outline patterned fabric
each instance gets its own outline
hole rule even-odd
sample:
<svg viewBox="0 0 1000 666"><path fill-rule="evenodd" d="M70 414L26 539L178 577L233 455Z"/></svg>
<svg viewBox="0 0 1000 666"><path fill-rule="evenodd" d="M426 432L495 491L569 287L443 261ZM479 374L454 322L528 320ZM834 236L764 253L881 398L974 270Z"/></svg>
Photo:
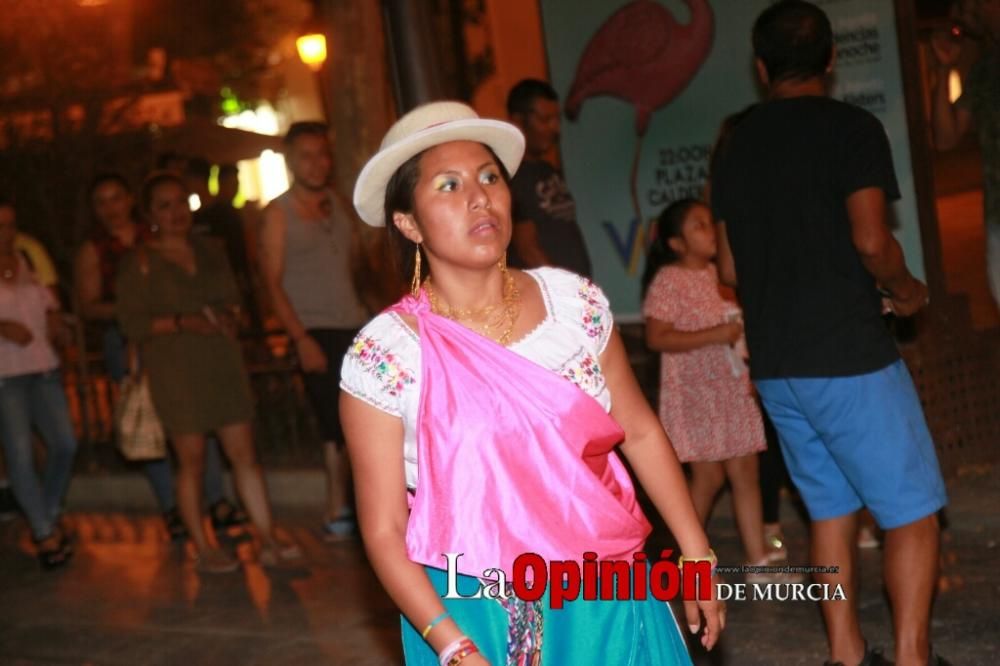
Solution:
<svg viewBox="0 0 1000 666"><path fill-rule="evenodd" d="M605 411L610 411L610 396L598 361L614 328L609 302L600 288L585 278L561 269L548 267L525 271L538 283L548 316L532 331L511 345L510 349L576 384L601 404ZM344 358L341 375L341 389L387 413L401 418L404 425L404 458L408 488L415 489L417 480L416 423L420 385L421 356L418 336L395 312L385 312L374 318L361 332Z"/></svg>
<svg viewBox="0 0 1000 666"><path fill-rule="evenodd" d="M508 614L507 658L506 662L507 666L531 666L535 663L535 659L541 655L543 646L543 622L542 605L540 601L528 602L522 600L514 595L512 586L510 586L508 598L496 600L504 607Z"/></svg>
<svg viewBox="0 0 1000 666"><path fill-rule="evenodd" d="M106 302L113 302L115 298L115 286L117 273L121 259L133 248L123 244L118 238L101 230L92 237L91 241L94 245L98 258L99 271L101 276L101 301ZM144 232L144 227L137 225L136 241L141 242L149 235Z"/></svg>
<svg viewBox="0 0 1000 666"><path fill-rule="evenodd" d="M416 383L412 372L403 366L398 358L390 351L381 345L373 338L367 335L361 334L355 340L347 354L362 370L374 376L379 385L380 393L394 398L399 397L406 386Z"/></svg>
<svg viewBox="0 0 1000 666"><path fill-rule="evenodd" d="M734 376L730 346L712 345L685 352L662 354L659 411L661 420L681 461L720 461L761 451L766 447L761 415L754 399L748 375ZM680 331L698 331L723 323L735 306L721 298L714 264L699 272L671 265L660 270L650 285L643 307L643 316L672 324Z"/></svg>

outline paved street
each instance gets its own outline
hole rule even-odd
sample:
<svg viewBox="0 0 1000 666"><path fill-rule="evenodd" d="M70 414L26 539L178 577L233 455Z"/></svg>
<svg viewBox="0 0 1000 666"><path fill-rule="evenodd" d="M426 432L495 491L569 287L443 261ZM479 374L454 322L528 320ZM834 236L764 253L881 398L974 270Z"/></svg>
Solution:
<svg viewBox="0 0 1000 666"><path fill-rule="evenodd" d="M359 543L325 545L313 530L312 515L298 508L277 511L288 536L303 547L307 558L301 567L268 571L248 562L240 573L223 576L198 576L182 549L169 543L157 516L152 514L70 509L69 519L78 534L77 556L66 570L42 573L32 555L30 543L21 520L0 523L0 664L25 665L81 664L191 666L207 665L340 664L355 666L379 666L400 664L397 614L371 574ZM1000 528L1000 470L994 467L968 470L949 484L952 501L943 559L945 564L933 631L939 650L958 666L1000 664L1000 575L996 569ZM819 666L825 655L818 609L811 602L730 602L730 623L720 648L711 655L695 654L697 664L752 666L778 664ZM879 585L879 551L863 551L864 580L860 596L864 629L872 643L891 647L888 610ZM709 529L723 564L740 563L740 552L725 497ZM788 502L783 509L793 563L802 563L806 531ZM235 533L223 540L249 561L251 545ZM659 531L649 545L657 550L665 539Z"/></svg>

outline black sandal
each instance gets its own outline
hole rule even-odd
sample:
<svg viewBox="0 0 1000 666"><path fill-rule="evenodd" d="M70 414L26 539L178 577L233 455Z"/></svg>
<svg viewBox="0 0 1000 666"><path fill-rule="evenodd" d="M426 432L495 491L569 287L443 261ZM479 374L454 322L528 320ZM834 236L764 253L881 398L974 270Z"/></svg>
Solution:
<svg viewBox="0 0 1000 666"><path fill-rule="evenodd" d="M54 530L50 535L41 539L35 539L34 542L37 548L37 557L43 569L50 570L57 568L66 564L74 553L65 535L58 530ZM57 546L43 549L40 544L48 540L58 534L58 541Z"/></svg>
<svg viewBox="0 0 1000 666"><path fill-rule="evenodd" d="M222 530L232 527L245 525L248 521L248 517L242 510L225 499L221 499L214 503L209 508L209 513L214 530Z"/></svg>

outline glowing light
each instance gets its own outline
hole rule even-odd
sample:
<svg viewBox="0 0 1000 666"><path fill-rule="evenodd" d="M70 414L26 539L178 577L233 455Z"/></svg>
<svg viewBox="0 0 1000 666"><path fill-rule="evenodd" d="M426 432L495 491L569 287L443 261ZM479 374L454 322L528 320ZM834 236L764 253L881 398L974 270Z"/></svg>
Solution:
<svg viewBox="0 0 1000 666"><path fill-rule="evenodd" d="M952 68L949 72L948 86L949 94L949 100L953 103L961 97L963 88L960 73L956 70Z"/></svg>
<svg viewBox="0 0 1000 666"><path fill-rule="evenodd" d="M269 104L262 104L254 110L246 110L234 115L226 116L219 121L224 127L254 132L271 136L277 136L280 132L279 119L274 109Z"/></svg>
<svg viewBox="0 0 1000 666"><path fill-rule="evenodd" d="M299 56L303 63L309 67L314 71L319 71L322 67L327 57L327 50L326 39L324 35L320 33L311 33L299 37L296 41L296 45Z"/></svg>
<svg viewBox="0 0 1000 666"><path fill-rule="evenodd" d="M198 194L193 193L188 196L189 209L193 212L201 209L202 203Z"/></svg>
<svg viewBox="0 0 1000 666"><path fill-rule="evenodd" d="M259 160L259 168L261 180L261 203L271 201L289 188L289 182L284 156L268 149L261 153Z"/></svg>

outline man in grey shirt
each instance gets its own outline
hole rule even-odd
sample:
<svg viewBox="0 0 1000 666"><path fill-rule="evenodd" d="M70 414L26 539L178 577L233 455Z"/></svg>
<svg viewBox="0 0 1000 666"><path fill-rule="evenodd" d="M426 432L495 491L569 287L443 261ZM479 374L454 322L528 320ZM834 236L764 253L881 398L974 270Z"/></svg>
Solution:
<svg viewBox="0 0 1000 666"><path fill-rule="evenodd" d="M349 502L349 468L343 453L343 436L339 420L339 373L341 361L358 330L369 317L359 298L351 274L351 248L352 234L350 214L329 186L332 168L332 159L326 126L315 121L292 124L285 138L287 164L293 176L293 186L265 208L260 238L262 272L274 311L295 345L303 373L305 386L319 423L324 442L324 455L327 478L327 501L323 535L330 541L353 535L355 524Z"/></svg>

